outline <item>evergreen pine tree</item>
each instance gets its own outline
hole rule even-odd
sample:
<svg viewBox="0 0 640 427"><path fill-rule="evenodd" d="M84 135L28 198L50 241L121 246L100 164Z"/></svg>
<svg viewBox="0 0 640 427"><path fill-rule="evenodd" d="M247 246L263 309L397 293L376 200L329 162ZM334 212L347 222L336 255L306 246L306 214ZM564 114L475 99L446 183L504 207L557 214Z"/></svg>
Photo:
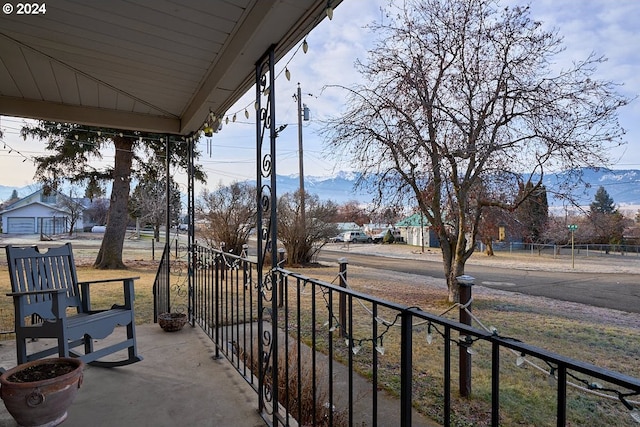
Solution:
<svg viewBox="0 0 640 427"><path fill-rule="evenodd" d="M612 214L616 212L614 201L608 193L603 186L600 186L595 194L594 199L590 206L590 212L595 213Z"/></svg>

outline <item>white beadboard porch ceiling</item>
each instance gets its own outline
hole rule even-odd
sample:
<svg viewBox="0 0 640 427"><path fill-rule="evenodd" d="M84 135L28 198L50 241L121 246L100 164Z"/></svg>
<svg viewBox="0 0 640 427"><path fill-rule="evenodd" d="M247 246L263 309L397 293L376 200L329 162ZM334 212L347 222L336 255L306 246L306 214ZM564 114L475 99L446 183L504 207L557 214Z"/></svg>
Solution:
<svg viewBox="0 0 640 427"><path fill-rule="evenodd" d="M255 83L255 64L271 44L275 45L276 59L280 58L305 36L323 17L329 0L119 0L99 1L48 0L45 14L36 15L0 14L0 114L113 128L186 135L200 128L210 111L221 116ZM334 8L342 0L332 0Z"/></svg>

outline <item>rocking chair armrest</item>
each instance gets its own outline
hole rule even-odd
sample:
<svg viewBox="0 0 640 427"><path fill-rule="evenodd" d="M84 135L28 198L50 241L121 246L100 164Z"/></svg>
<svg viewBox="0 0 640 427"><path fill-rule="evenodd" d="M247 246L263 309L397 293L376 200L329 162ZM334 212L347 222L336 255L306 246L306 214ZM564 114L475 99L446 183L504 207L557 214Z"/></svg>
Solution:
<svg viewBox="0 0 640 427"><path fill-rule="evenodd" d="M87 281L81 281L77 283L82 286L83 286L102 283L117 282L133 281L141 278L139 277L141 276L134 276L132 277L117 278L107 279L103 279Z"/></svg>
<svg viewBox="0 0 640 427"><path fill-rule="evenodd" d="M87 312L92 312L92 308L90 292L90 285L104 283L121 282L123 286L124 305L121 306L129 309L133 307L134 294L134 281L140 278L138 275L134 277L117 278L109 279L105 279L77 282L81 290L81 297L82 311Z"/></svg>
<svg viewBox="0 0 640 427"><path fill-rule="evenodd" d="M67 289L48 289L46 290L28 291L7 293L6 295L13 297L14 303L14 307L17 317L22 317L22 313L26 306L23 303L23 298L30 296L51 294L51 309L55 318L62 318L66 317L66 313L65 298L59 297L67 293ZM32 314L42 314L36 311Z"/></svg>
<svg viewBox="0 0 640 427"><path fill-rule="evenodd" d="M65 293L68 291L65 289L46 289L48 290L27 291L15 292L7 293L6 296L14 297L18 297L34 295L43 294L58 294Z"/></svg>

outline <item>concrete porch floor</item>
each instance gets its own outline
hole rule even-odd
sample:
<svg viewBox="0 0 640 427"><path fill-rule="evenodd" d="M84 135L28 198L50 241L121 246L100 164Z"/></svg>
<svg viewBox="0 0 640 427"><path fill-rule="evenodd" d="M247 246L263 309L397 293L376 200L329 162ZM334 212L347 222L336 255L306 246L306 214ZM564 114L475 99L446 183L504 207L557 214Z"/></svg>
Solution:
<svg viewBox="0 0 640 427"><path fill-rule="evenodd" d="M115 368L85 367L83 383L74 402L68 410L68 419L62 424L66 427L105 426L171 426L262 427L266 425L257 412L257 395L225 359L213 359L214 347L209 338L197 327L193 328L187 325L179 332L164 332L156 323L136 326L139 353L145 360L128 366ZM16 366L15 341L1 341L0 346L0 366L6 369ZM0 403L0 427L18 425Z"/></svg>

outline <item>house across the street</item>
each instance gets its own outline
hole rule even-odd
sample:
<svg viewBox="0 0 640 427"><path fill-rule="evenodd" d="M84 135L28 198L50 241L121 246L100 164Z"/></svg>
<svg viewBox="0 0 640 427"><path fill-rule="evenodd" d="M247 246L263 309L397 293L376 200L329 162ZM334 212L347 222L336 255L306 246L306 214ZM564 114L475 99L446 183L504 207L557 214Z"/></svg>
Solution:
<svg viewBox="0 0 640 427"><path fill-rule="evenodd" d="M44 234L48 235L68 233L72 227L76 230L82 230L84 206L79 202L55 191L45 194L45 190L41 189L6 206L0 213L2 221L2 234Z"/></svg>
<svg viewBox="0 0 640 427"><path fill-rule="evenodd" d="M395 226L400 232L402 236L409 245L429 247L439 247L439 243L435 231L430 227L430 223L424 214L416 213L396 223Z"/></svg>

